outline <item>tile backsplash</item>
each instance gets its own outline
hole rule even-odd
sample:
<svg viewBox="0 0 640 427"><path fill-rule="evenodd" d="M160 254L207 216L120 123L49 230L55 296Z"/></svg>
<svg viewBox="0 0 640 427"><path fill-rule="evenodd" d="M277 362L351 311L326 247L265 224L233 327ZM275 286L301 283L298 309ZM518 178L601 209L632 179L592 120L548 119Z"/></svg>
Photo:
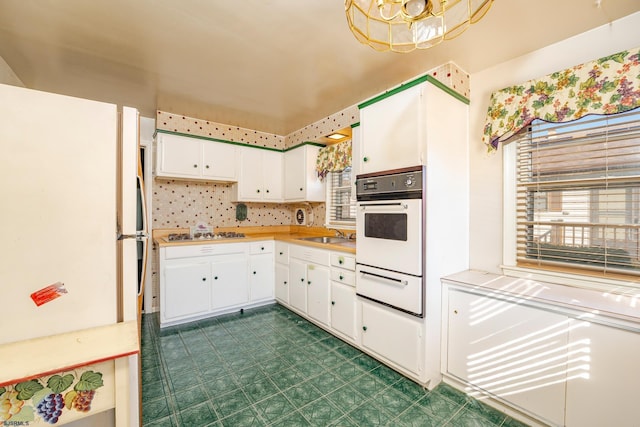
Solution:
<svg viewBox="0 0 640 427"><path fill-rule="evenodd" d="M290 225L294 223L293 215L295 210L301 204L246 203L247 209L247 219L243 221L236 220L236 202L230 202L231 184L186 181L157 178L154 182L152 207L153 211L152 218L154 229L163 228L187 228L194 225L198 222L204 222L215 227ZM324 203L314 203L307 206L310 211L308 217L314 219L314 223L308 225L322 226L325 218Z"/></svg>

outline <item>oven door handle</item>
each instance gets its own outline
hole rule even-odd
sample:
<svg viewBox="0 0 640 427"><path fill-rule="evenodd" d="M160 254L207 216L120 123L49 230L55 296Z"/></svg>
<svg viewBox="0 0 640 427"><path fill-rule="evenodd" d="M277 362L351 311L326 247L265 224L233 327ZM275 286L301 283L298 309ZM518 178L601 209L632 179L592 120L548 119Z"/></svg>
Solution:
<svg viewBox="0 0 640 427"><path fill-rule="evenodd" d="M394 284L398 284L403 286L407 286L408 285L408 281L395 278L393 278L361 270L360 269L360 273L364 276L371 276L380 279L393 282Z"/></svg>
<svg viewBox="0 0 640 427"><path fill-rule="evenodd" d="M395 203L380 203L360 204L360 206L361 210L365 210L368 207L376 208L378 207L396 209L404 210L408 209L408 204L397 202L393 202Z"/></svg>

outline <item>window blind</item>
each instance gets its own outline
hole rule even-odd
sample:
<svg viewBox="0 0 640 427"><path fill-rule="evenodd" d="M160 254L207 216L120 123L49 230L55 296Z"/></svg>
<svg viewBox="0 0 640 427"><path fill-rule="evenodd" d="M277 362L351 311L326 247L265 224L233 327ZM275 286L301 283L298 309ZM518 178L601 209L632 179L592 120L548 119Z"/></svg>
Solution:
<svg viewBox="0 0 640 427"><path fill-rule="evenodd" d="M331 224L344 225L351 225L355 224L356 209L355 202L352 198L352 179L351 166L340 172L329 172L329 194L327 207L328 211L329 221Z"/></svg>
<svg viewBox="0 0 640 427"><path fill-rule="evenodd" d="M519 264L554 265L606 272L640 275L640 108L630 112L607 116L590 115L569 123L550 123L537 120L515 137L516 151L516 257Z"/></svg>

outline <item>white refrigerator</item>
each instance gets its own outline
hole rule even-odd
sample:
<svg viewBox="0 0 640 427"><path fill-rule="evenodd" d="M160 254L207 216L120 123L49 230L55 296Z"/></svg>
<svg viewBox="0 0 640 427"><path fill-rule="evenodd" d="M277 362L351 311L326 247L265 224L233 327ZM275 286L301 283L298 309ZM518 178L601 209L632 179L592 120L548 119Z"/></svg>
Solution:
<svg viewBox="0 0 640 427"><path fill-rule="evenodd" d="M139 425L139 333L140 301L144 284L138 280L138 241L145 241L146 232L136 228L139 193L144 196L139 164L139 118L136 109L0 84L0 237L2 244L0 256L0 303L3 309L0 336L0 399L10 409L0 413L0 421L52 424L99 425L95 419L107 419L119 426Z"/></svg>

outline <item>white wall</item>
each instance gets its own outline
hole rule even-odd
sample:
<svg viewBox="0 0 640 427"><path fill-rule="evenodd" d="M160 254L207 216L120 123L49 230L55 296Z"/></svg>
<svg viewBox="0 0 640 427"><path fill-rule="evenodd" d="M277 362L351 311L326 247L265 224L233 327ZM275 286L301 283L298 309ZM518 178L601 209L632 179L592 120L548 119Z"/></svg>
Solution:
<svg viewBox="0 0 640 427"><path fill-rule="evenodd" d="M502 88L517 84L614 53L640 46L640 11L612 23L581 34L512 60L494 66L471 75L470 136L470 268L500 273L499 267L502 262L502 185L502 151L489 155L481 140L484 123L491 93ZM493 46L492 50L500 47Z"/></svg>
<svg viewBox="0 0 640 427"><path fill-rule="evenodd" d="M17 76L3 58L0 55L0 83L12 85L16 86L25 87L23 83Z"/></svg>

